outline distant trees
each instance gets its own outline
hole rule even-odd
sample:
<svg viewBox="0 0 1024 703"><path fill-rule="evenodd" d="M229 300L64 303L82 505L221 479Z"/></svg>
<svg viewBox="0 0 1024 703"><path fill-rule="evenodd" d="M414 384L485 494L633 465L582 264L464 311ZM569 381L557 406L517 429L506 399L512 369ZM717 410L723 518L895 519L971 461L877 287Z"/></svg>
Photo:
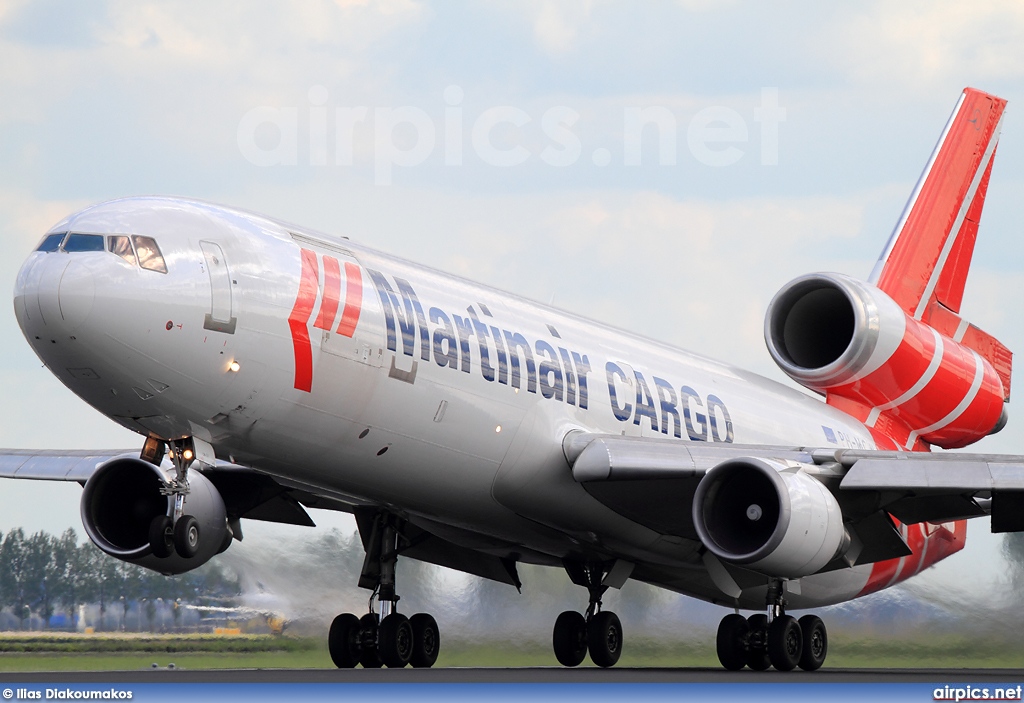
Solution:
<svg viewBox="0 0 1024 703"><path fill-rule="evenodd" d="M99 604L99 627L112 607L122 629L129 605L135 604L151 628L157 613L156 601L194 603L204 598L236 596L239 591L238 577L215 565L208 564L182 576L168 577L106 555L90 542L79 543L76 532L70 528L57 538L43 531L26 536L21 528L14 528L0 539L0 608L16 617L20 629L24 629L34 613L47 627L53 613L64 612L72 624L81 604ZM180 615L175 605L172 614L176 626Z"/></svg>

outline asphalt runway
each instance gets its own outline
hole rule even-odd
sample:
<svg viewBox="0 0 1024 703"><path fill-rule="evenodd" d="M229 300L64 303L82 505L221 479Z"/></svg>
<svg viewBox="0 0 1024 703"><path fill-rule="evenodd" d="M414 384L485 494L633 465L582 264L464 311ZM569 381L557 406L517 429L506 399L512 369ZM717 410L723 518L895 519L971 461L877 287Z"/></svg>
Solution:
<svg viewBox="0 0 1024 703"><path fill-rule="evenodd" d="M816 672L755 672L747 670L731 672L716 668L594 668L531 667L522 668L353 669L345 670L313 669L220 669L214 670L160 669L96 672L20 672L0 673L0 684L36 683L85 684L196 683L569 683L920 683L1024 683L1024 670L1013 669L823 669Z"/></svg>

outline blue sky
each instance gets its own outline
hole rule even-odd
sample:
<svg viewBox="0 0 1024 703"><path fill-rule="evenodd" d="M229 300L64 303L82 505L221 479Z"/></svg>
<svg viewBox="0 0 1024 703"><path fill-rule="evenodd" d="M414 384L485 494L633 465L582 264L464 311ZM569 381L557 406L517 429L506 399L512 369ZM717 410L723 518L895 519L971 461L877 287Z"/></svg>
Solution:
<svg viewBox="0 0 1024 703"><path fill-rule="evenodd" d="M1024 118L1024 7L1018 2L739 3L704 0L641 3L585 1L464 2L205 3L202 13L186 2L7 2L0 2L0 232L6 255L0 263L0 279L10 291L19 265L49 225L89 203L145 192L186 195L248 208L354 239L740 365L783 381L762 344L763 314L774 292L796 275L826 269L866 277L964 85L974 86L1010 100L963 312L1014 350L1024 349L1024 326L1014 310L1024 291ZM10 307L0 317L0 445L15 447L133 446L139 441L86 407L45 371L24 342ZM0 529L78 527L76 486L0 485ZM644 130L640 165L626 165L626 115L630 109L659 107L676 121L674 163L660 165L656 130ZM744 127L712 149L738 148L736 163L716 167L701 160L687 142L691 128L708 109ZM416 165L392 167L390 185L380 185L375 166L385 148L413 151L424 143L412 123L379 132L384 116L411 110L434 126L435 144ZM267 122L247 137L241 128L248 114L286 114L295 111L295 164L260 166L245 157L245 143L272 153L281 135ZM518 166L494 166L473 147L473 127L494 110L529 118L523 125L497 124L488 134L492 147L528 155ZM764 164L757 112L765 89L776 90L786 120L778 124L777 165ZM569 130L580 156L555 167L541 157L553 143L543 117L550 112L577 115ZM998 544L978 525L962 561L999 579ZM338 111L360 106L369 114L351 134L352 163L339 165ZM1007 431L976 446L979 450L1024 454L1014 406ZM324 165L315 164L310 139L318 114L325 118ZM461 165L445 164L445 144L461 143ZM444 100L450 85L462 90L455 108ZM447 137L454 108L463 125Z"/></svg>

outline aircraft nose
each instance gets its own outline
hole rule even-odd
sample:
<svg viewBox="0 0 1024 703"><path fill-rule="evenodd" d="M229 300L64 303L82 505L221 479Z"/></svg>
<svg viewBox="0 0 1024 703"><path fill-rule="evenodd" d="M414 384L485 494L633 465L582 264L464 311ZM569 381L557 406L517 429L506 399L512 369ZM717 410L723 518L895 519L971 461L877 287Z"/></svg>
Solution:
<svg viewBox="0 0 1024 703"><path fill-rule="evenodd" d="M87 320L92 310L94 295L93 277L80 262L62 252L34 253L22 267L15 286L15 312L22 330L29 339L55 338L71 334Z"/></svg>

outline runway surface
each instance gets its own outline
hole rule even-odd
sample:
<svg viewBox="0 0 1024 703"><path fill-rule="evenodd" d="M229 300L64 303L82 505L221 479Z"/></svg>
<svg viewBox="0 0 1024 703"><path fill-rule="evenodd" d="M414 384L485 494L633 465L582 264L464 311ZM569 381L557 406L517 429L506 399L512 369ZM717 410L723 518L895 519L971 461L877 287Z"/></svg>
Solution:
<svg viewBox="0 0 1024 703"><path fill-rule="evenodd" d="M0 684L37 683L89 684L94 683L130 684L149 683L493 683L856 683L1024 683L1024 670L1009 669L824 669L817 672L755 672L747 670L731 672L716 668L622 668L602 669L591 667L568 669L557 667L522 668L353 669L347 670L311 669L222 669L214 670L160 669L96 672L0 672Z"/></svg>

